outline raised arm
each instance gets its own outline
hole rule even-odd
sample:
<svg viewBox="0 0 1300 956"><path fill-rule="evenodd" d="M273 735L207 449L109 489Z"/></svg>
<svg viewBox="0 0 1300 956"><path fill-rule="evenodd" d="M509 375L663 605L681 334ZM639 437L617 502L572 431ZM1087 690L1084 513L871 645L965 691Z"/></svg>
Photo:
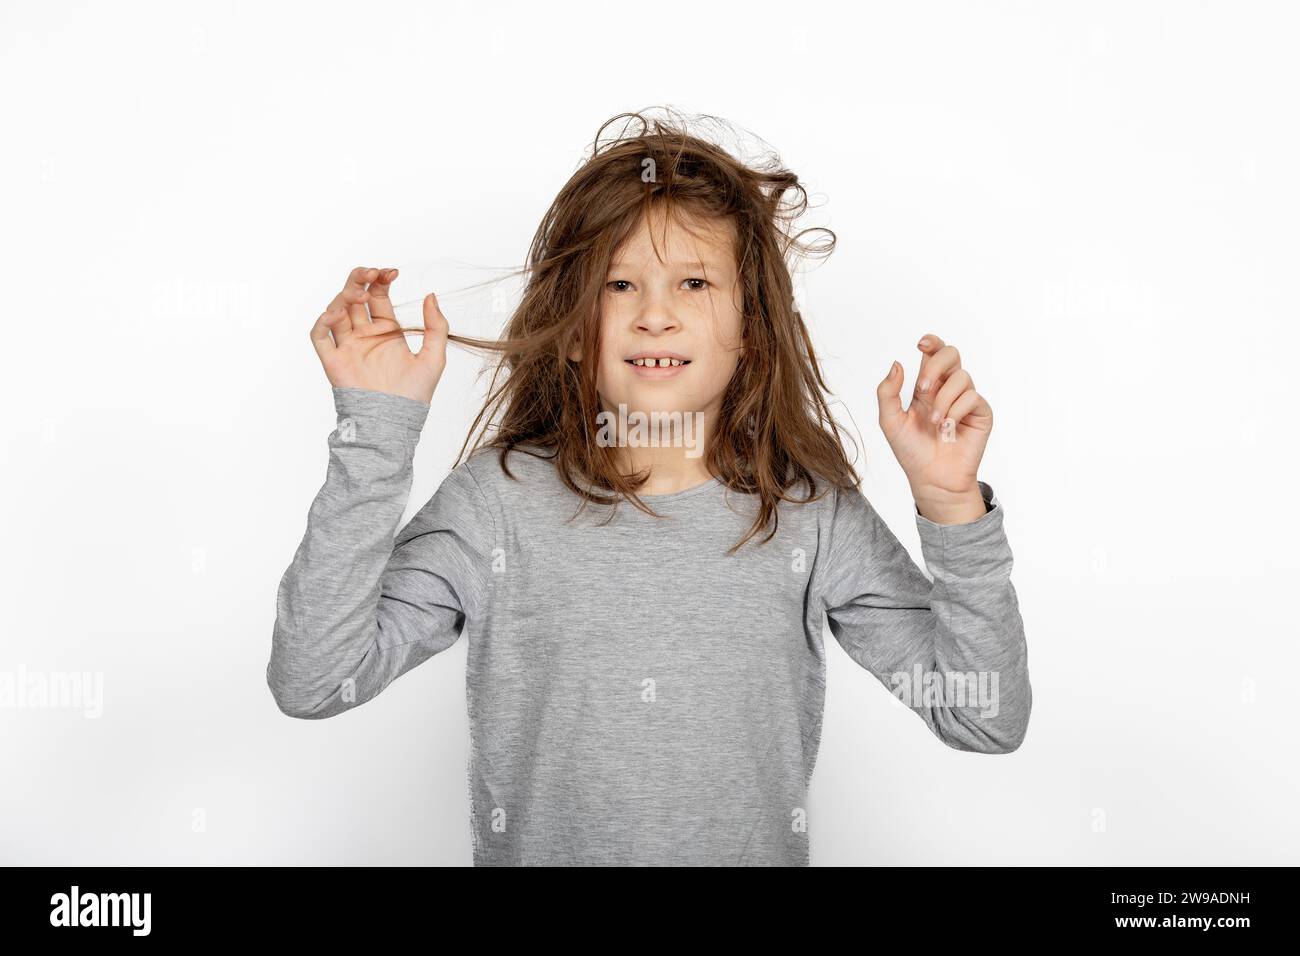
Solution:
<svg viewBox="0 0 1300 956"><path fill-rule="evenodd" d="M311 333L331 384L338 421L330 437L326 479L310 508L306 533L279 586L267 681L278 707L289 716L312 719L334 716L374 697L398 676L454 643L482 594L482 551L491 537L492 517L466 463L451 473L434 496L401 532L396 531L409 496L414 451L444 364L447 324L431 295L425 302L425 336L422 350L412 354L394 319L387 289L397 270L357 269Z"/></svg>
<svg viewBox="0 0 1300 956"><path fill-rule="evenodd" d="M991 405L976 389L957 349L931 333L916 343L923 356L908 409L902 407L903 368L897 361L877 388L880 425L911 486L924 560L934 579L930 581L857 489L838 490L820 592L833 634L850 655L921 716L938 737L954 749L1003 754L1017 749L1026 734L1031 706L1026 643L1015 590L1010 581L1012 556L1003 527L1003 514L990 486L975 477L994 423Z"/></svg>

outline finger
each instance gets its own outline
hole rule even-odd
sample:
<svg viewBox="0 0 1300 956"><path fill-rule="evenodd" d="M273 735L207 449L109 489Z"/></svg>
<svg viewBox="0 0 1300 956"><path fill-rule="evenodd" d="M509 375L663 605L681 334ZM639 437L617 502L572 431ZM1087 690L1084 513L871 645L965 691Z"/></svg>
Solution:
<svg viewBox="0 0 1300 956"><path fill-rule="evenodd" d="M931 423L938 424L942 419L950 414L949 409L958 398L969 389L973 389L973 381L968 371L959 367L950 374L932 400L930 419Z"/></svg>
<svg viewBox="0 0 1300 956"><path fill-rule="evenodd" d="M424 329L423 344L417 355L418 359L429 363L440 372L445 362L449 330L449 324L439 305L435 293L430 293L424 298L423 309Z"/></svg>
<svg viewBox="0 0 1300 956"><path fill-rule="evenodd" d="M349 302L348 309L352 322L352 329L357 332L365 333L370 331L371 318L367 307L371 294L368 287L378 276L379 270L373 267L362 270L360 278L361 294L354 297L354 301Z"/></svg>
<svg viewBox="0 0 1300 956"><path fill-rule="evenodd" d="M947 377L960 366L961 358L956 348L950 345L944 345L932 351L923 360L919 371L915 395L930 397L937 393Z"/></svg>
<svg viewBox="0 0 1300 956"><path fill-rule="evenodd" d="M352 337L353 327L349 310L351 306L358 302L363 303L368 297L364 281L365 267L357 267L351 271L342 289L331 301L326 311L331 312L339 309L343 309L348 321L338 323L333 326L334 339L340 345Z"/></svg>
<svg viewBox="0 0 1300 956"><path fill-rule="evenodd" d="M949 408L946 419L953 422L954 426L965 423L969 424L974 418L986 416L991 419L992 410L985 398L973 388L963 393Z"/></svg>
<svg viewBox="0 0 1300 956"><path fill-rule="evenodd" d="M924 356L921 363L912 395L912 399L909 405L909 411L919 397L928 392L930 381L926 374L929 356L944 346L944 341L934 334L924 334L918 342L917 347ZM920 387L925 383L925 388Z"/></svg>
<svg viewBox="0 0 1300 956"><path fill-rule="evenodd" d="M371 325L367 331L371 333L391 332L399 328L390 294L391 283L396 278L397 269L379 269L377 279L368 286L370 297L368 304Z"/></svg>
<svg viewBox="0 0 1300 956"><path fill-rule="evenodd" d="M314 347L318 355L322 358L337 348L337 336L336 329L342 325L346 325L349 321L346 310L340 307L336 309L323 312L311 328L310 335Z"/></svg>
<svg viewBox="0 0 1300 956"><path fill-rule="evenodd" d="M944 341L936 335L927 333L920 338L917 344L918 349L927 356L940 349L945 345Z"/></svg>
<svg viewBox="0 0 1300 956"><path fill-rule="evenodd" d="M903 377L902 365L896 361L892 364L887 377L878 385L877 392L879 408L879 424L887 436L896 432L904 416L900 396Z"/></svg>
<svg viewBox="0 0 1300 956"><path fill-rule="evenodd" d="M332 337L329 322L333 316L327 311L320 315L310 330L310 337L317 354L322 358L337 347Z"/></svg>
<svg viewBox="0 0 1300 956"><path fill-rule="evenodd" d="M397 275L397 269L393 268L378 270L378 277L367 287L370 293L369 312L372 321L382 318L396 321L394 308L390 296L391 284Z"/></svg>
<svg viewBox="0 0 1300 956"><path fill-rule="evenodd" d="M331 301L326 310L341 306L347 308L355 301L364 301L367 296L364 275L368 271L366 267L355 267L350 273L342 289Z"/></svg>
<svg viewBox="0 0 1300 956"><path fill-rule="evenodd" d="M923 357L917 370L917 385L913 390L913 398L930 391L931 381L931 376L926 374L930 369L930 359L938 351L944 347L944 340L932 333L928 333L923 335L917 345ZM922 384L927 387L922 389Z"/></svg>

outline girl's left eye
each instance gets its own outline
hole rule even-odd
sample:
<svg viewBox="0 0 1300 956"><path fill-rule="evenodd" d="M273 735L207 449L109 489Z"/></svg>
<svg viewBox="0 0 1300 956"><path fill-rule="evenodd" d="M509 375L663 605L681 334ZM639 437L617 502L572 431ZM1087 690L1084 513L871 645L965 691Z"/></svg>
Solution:
<svg viewBox="0 0 1300 956"><path fill-rule="evenodd" d="M699 278L691 278L683 281L690 283L692 282L703 284L696 288L692 291L698 291L709 286L708 280Z"/></svg>

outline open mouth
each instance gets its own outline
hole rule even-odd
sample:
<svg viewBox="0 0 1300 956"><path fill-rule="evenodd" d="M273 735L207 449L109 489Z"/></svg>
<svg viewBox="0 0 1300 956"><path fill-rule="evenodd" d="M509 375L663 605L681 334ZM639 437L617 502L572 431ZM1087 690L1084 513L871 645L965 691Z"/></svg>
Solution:
<svg viewBox="0 0 1300 956"><path fill-rule="evenodd" d="M638 368L680 368L684 365L690 365L690 359L678 352L637 352L622 360L630 365L634 365Z"/></svg>
<svg viewBox="0 0 1300 956"><path fill-rule="evenodd" d="M685 368L691 364L691 360L674 353L643 353L624 359L625 363L632 367L633 374L640 378L650 380L671 378L682 373Z"/></svg>
<svg viewBox="0 0 1300 956"><path fill-rule="evenodd" d="M626 363L639 367L652 368L666 368L690 365L690 360L667 356L657 357L646 356L628 359L624 359Z"/></svg>

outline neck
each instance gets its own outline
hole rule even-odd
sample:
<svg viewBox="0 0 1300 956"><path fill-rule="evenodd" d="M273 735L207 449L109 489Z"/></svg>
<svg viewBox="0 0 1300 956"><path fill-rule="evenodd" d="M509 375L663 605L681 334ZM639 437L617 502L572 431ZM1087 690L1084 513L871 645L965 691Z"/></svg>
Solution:
<svg viewBox="0 0 1300 956"><path fill-rule="evenodd" d="M635 474L649 468L650 476L638 493L648 495L672 494L704 484L712 478L704 462L704 456L687 457L685 449L672 447L647 448L625 447L619 449L620 468L626 474Z"/></svg>
<svg viewBox="0 0 1300 956"><path fill-rule="evenodd" d="M707 451L717 417L717 401L713 402L704 410L675 414L671 420L641 417L636 426L602 400L609 429L604 438L615 441L615 451L619 469L626 475L639 474L648 470L650 475L638 493L649 495L674 494L706 483L713 477L706 465Z"/></svg>

